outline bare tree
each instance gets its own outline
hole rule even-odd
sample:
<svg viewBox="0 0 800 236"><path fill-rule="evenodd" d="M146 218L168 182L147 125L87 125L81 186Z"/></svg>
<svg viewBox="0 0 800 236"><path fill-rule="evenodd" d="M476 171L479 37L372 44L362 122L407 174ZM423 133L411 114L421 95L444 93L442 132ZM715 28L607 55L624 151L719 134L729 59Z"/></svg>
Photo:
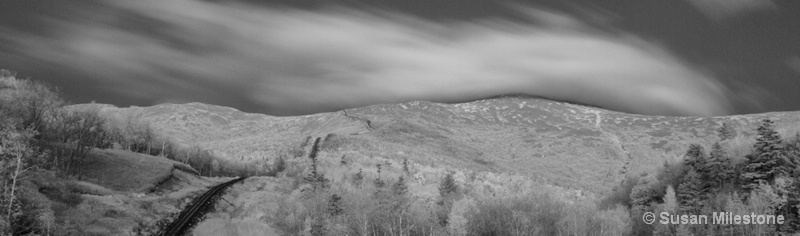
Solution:
<svg viewBox="0 0 800 236"><path fill-rule="evenodd" d="M31 128L19 130L9 123L2 123L0 129L0 177L3 193L0 197L0 201L5 209L4 220L11 220L15 211L14 207L15 205L17 184L20 177L28 168L28 159L35 155L29 144L35 133L35 131ZM1 114L0 118L3 118Z"/></svg>
<svg viewBox="0 0 800 236"><path fill-rule="evenodd" d="M82 109L69 109L65 108L55 113L53 121L49 125L45 138L51 149L59 160L57 164L63 170L67 172L71 171L73 166L82 160L92 148L107 146L108 140L108 136L105 130L105 119L100 116L99 112L96 108Z"/></svg>

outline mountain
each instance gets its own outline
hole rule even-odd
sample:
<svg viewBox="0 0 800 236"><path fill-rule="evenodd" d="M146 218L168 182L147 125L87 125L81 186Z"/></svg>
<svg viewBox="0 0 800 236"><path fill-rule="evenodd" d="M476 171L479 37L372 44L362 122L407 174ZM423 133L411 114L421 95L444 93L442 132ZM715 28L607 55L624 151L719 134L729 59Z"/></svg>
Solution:
<svg viewBox="0 0 800 236"><path fill-rule="evenodd" d="M105 105L102 110L115 114L131 114L151 123L157 131L172 137L183 145L195 145L211 151L218 156L230 160L246 162L271 161L293 149L308 146L308 137L323 137L322 151L332 156L349 156L378 157L396 161L405 159L421 165L472 171L521 175L546 184L596 193L606 193L630 175L654 171L664 163L678 161L690 143L704 144L708 148L714 142L719 140L716 130L725 122L737 131L737 138L722 143L731 146L750 142L761 119L772 118L783 135L792 135L800 129L796 124L800 121L800 112L784 112L716 117L675 117L636 115L538 98L514 97L502 97L457 104L447 104L419 101L396 104L383 104L304 116L282 117L245 113L232 108L197 103L179 104L165 104L148 107L117 108Z"/></svg>

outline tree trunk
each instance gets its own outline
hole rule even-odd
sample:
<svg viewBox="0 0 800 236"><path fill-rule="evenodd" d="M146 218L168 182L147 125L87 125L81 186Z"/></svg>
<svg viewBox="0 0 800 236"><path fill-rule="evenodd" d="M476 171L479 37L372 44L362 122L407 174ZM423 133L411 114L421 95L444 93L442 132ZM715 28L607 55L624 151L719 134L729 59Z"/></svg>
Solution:
<svg viewBox="0 0 800 236"><path fill-rule="evenodd" d="M21 171L22 154L18 154L17 157L17 161L16 165L15 172L12 178L11 191L9 196L9 200L7 208L7 219L11 220L11 215L13 204L15 197L16 183Z"/></svg>

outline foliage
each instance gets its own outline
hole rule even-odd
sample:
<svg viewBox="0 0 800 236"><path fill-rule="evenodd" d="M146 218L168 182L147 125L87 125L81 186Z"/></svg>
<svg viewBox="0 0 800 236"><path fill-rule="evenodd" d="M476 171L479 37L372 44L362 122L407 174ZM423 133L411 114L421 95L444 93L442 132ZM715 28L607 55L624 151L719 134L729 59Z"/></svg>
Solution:
<svg viewBox="0 0 800 236"><path fill-rule="evenodd" d="M638 180L636 185L632 189L630 195L631 205L636 206L648 206L658 201L658 200L662 194L662 192L658 186L658 180L652 175L646 175Z"/></svg>
<svg viewBox="0 0 800 236"><path fill-rule="evenodd" d="M709 188L715 190L720 188L727 183L729 183L733 180L735 180L735 167L731 159L724 150L719 142L715 142L712 147L709 158L706 164L706 168Z"/></svg>
<svg viewBox="0 0 800 236"><path fill-rule="evenodd" d="M320 139L321 138L317 138L314 143L312 147L312 151L310 152L309 157L312 161L311 166L311 171L304 177L304 181L308 183L312 184L314 192L320 189L327 188L329 185L329 181L323 174L318 172L318 162L317 158L318 152L318 147Z"/></svg>
<svg viewBox="0 0 800 236"><path fill-rule="evenodd" d="M683 176L683 181L679 186L677 192L677 198L680 204L680 208L681 212L692 214L698 214L703 206L704 194L703 184L699 173L694 170L690 170L687 174Z"/></svg>
<svg viewBox="0 0 800 236"><path fill-rule="evenodd" d="M606 210L598 210L594 204L583 202L569 204L556 199L545 193L511 197L491 198L480 200L474 210L467 214L466 235L626 235L630 234L630 218L627 213L627 209L620 205Z"/></svg>
<svg viewBox="0 0 800 236"><path fill-rule="evenodd" d="M638 183L638 178L632 176L628 176L620 185L616 186L612 189L611 193L606 196L598 203L598 207L602 209L608 209L613 207L617 205L622 205L627 207L631 207L631 194L633 187Z"/></svg>
<svg viewBox="0 0 800 236"><path fill-rule="evenodd" d="M405 182L405 180L403 176L400 176L396 182L392 185L392 193L399 196L403 196L407 194L408 192L408 187Z"/></svg>
<svg viewBox="0 0 800 236"><path fill-rule="evenodd" d="M319 150L320 140L322 140L318 137L317 137L314 142L311 148L311 150L308 156L310 159L314 160L317 158Z"/></svg>
<svg viewBox="0 0 800 236"><path fill-rule="evenodd" d="M742 188L746 190L752 190L760 184L771 182L777 175L786 173L784 158L782 151L781 140L780 136L774 129L774 121L765 118L757 130L758 134L757 141L753 148L753 153L746 156L747 160L742 175L744 182Z"/></svg>
<svg viewBox="0 0 800 236"><path fill-rule="evenodd" d="M29 194L25 197L20 196L19 179L32 172L54 171L66 176L80 175L83 161L92 149L118 148L150 155L156 155L187 163L203 175L225 175L230 176L261 175L267 172L265 168L257 169L257 166L229 162L219 159L211 153L195 147L183 148L164 137L157 135L153 128L133 115L119 117L103 114L98 106L69 106L60 96L57 89L44 83L26 79L16 79L14 73L6 70L0 70L0 193L0 235L30 233L47 235L53 223L53 215L36 206L42 202L32 203L33 195ZM82 199L79 195L64 190L64 186L44 187L38 190L55 202L69 206L76 204ZM39 231L43 226L45 231Z"/></svg>
<svg viewBox="0 0 800 236"><path fill-rule="evenodd" d="M697 144L691 144L685 155L684 164L687 167L696 171L700 171L705 167L707 158L704 149L701 145ZM702 175L703 173L699 173Z"/></svg>
<svg viewBox="0 0 800 236"><path fill-rule="evenodd" d="M54 120L46 125L46 132L42 137L42 142L49 143L44 147L55 155L54 164L58 168L68 173L72 172L74 167L81 162L92 148L107 148L110 142L108 133L105 129L105 119L101 117L97 109L70 109L68 110L59 110L54 112L52 118Z"/></svg>
<svg viewBox="0 0 800 236"><path fill-rule="evenodd" d="M2 209L0 216L0 224L10 226L13 221L22 217L22 213L19 207L18 188L18 182L30 165L30 161L36 156L29 143L35 132L31 129L18 130L9 123L0 123L0 187L3 193L0 197L0 209ZM0 234L9 234L6 228L0 228ZM4 115L0 112L0 119Z"/></svg>
<svg viewBox="0 0 800 236"><path fill-rule="evenodd" d="M341 206L341 199L342 199L339 195L335 194L332 194L328 201L328 211L329 215L334 217L342 214L343 210Z"/></svg>
<svg viewBox="0 0 800 236"><path fill-rule="evenodd" d="M677 196L672 186L668 186L663 199L663 204L660 204L656 212L667 212L671 214L678 214L678 207ZM653 234L658 236L675 235L677 229L674 225L666 224L657 224L654 229Z"/></svg>
<svg viewBox="0 0 800 236"><path fill-rule="evenodd" d="M449 196L450 194L455 193L458 191L458 186L456 185L454 177L453 178L454 173L452 172L447 172L441 180L438 188L440 196L444 198L445 197Z"/></svg>
<svg viewBox="0 0 800 236"><path fill-rule="evenodd" d="M658 180L652 175L646 175L638 180L636 185L631 190L630 196L631 202L631 216L640 216L646 212L652 212L653 205L657 204L661 198L662 194ZM645 224L641 221L634 221L632 225L632 230L634 235L641 235L653 231L652 225Z"/></svg>
<svg viewBox="0 0 800 236"><path fill-rule="evenodd" d="M630 216L635 217L640 216L645 212L670 212L674 214L695 214L711 216L713 212L731 212L738 215L761 214L771 215L776 214L785 216L785 224L757 225L684 225L672 226L656 224L655 227L634 220L632 230L633 235L747 235L791 235L800 232L800 219L798 218L800 205L800 171L798 157L800 148L794 143L800 143L800 138L783 140L774 129L772 121L764 119L757 130L758 135L751 153L747 154L743 164L738 167L729 151L741 149L738 145L746 144L739 137L728 141L727 151L720 142L712 144L710 153L706 155L699 144L693 144L688 149L683 162L678 165L665 165L656 178L649 175L640 178L630 191ZM619 187L618 193L626 190L624 185ZM677 189L672 189L672 184L677 184Z"/></svg>

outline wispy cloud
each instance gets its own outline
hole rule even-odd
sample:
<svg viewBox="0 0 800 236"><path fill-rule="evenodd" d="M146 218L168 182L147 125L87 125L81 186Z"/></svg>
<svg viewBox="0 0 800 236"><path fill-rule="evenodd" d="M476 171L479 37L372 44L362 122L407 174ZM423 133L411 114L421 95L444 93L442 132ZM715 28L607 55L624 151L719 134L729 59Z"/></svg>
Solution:
<svg viewBox="0 0 800 236"><path fill-rule="evenodd" d="M526 13L548 24L533 25L494 19L471 22L436 22L385 11L361 11L341 8L313 11L256 7L248 5L179 0L175 1L108 1L109 7L126 14L106 14L86 12L82 19L52 21L48 27L52 31L48 37L28 36L0 32L0 38L10 42L28 57L83 70L104 87L130 96L157 97L167 101L200 101L225 105L256 106L267 112L280 115L310 113L378 103L423 100L448 102L469 100L503 94L528 94L595 105L635 113L675 115L715 115L731 113L727 89L710 75L696 70L658 45L633 36L601 33L564 14L537 10Z"/></svg>

